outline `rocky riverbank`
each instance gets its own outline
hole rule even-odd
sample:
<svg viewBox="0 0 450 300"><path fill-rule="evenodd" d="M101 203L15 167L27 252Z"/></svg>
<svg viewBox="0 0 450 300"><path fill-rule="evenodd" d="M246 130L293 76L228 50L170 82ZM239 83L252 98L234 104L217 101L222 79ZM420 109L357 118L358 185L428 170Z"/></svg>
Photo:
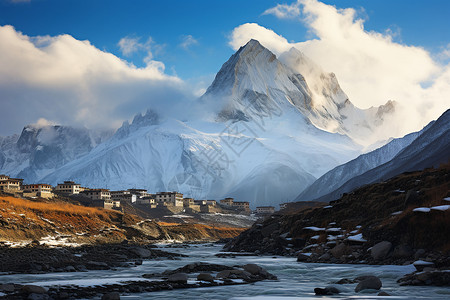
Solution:
<svg viewBox="0 0 450 300"><path fill-rule="evenodd" d="M450 269L450 178L450 165L440 167L442 168L404 174L383 182L362 187L325 206L305 209L290 215L275 215L263 222L259 222L224 246L226 251L297 256L298 262L315 262L345 264L410 264L423 262L428 265L430 272L444 271ZM438 281L406 279L401 284L432 284ZM434 278L434 272L427 277ZM450 285L449 280L442 284Z"/></svg>
<svg viewBox="0 0 450 300"><path fill-rule="evenodd" d="M87 286L57 286L46 288L34 285L24 285L9 283L0 285L0 299L73 299L100 298L104 300L111 300L120 299L120 295L178 289L197 288L212 287L243 284L247 284L264 280L277 280L276 276L272 275L263 268L254 264L248 264L241 266L230 266L197 262L174 270L167 270L160 274L142 274L142 280L129 281L118 284L106 284ZM143 257L135 254L141 254L151 255L154 249L136 248L129 248L127 254L132 253L131 257ZM99 262L94 265L99 266L99 263L104 266L109 264L105 262ZM167 255L173 255L162 251L157 254ZM136 262L136 258L132 259Z"/></svg>

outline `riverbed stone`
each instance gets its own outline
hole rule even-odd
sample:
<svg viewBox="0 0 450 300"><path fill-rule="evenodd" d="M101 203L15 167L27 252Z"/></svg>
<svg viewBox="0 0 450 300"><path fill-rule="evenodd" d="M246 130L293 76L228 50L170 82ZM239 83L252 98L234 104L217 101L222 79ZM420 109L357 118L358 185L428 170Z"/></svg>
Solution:
<svg viewBox="0 0 450 300"><path fill-rule="evenodd" d="M0 291L3 292L13 292L15 289L14 285L12 284L0 284Z"/></svg>
<svg viewBox="0 0 450 300"><path fill-rule="evenodd" d="M43 294L47 293L47 289L46 289L43 287L35 285L25 285L22 287L22 291L29 294L35 293L33 294Z"/></svg>
<svg viewBox="0 0 450 300"><path fill-rule="evenodd" d="M377 296L392 296L386 292L382 291L378 293Z"/></svg>
<svg viewBox="0 0 450 300"><path fill-rule="evenodd" d="M349 246L345 245L344 243L340 243L330 250L330 252L335 258L339 258L348 253L350 249Z"/></svg>
<svg viewBox="0 0 450 300"><path fill-rule="evenodd" d="M169 276L167 280L170 282L186 284L187 283L188 277L186 273L177 273Z"/></svg>
<svg viewBox="0 0 450 300"><path fill-rule="evenodd" d="M198 273L197 280L201 281L214 282L214 278L211 274L207 273L200 273L199 275Z"/></svg>
<svg viewBox="0 0 450 300"><path fill-rule="evenodd" d="M120 300L120 294L117 292L109 292L111 293L107 293L103 295L101 299L104 300Z"/></svg>
<svg viewBox="0 0 450 300"><path fill-rule="evenodd" d="M379 260L386 258L392 247L392 245L390 242L386 241L381 241L383 242L378 243L372 247L371 252L372 259Z"/></svg>
<svg viewBox="0 0 450 300"><path fill-rule="evenodd" d="M316 295L333 295L338 294L341 292L336 287L332 286L327 286L329 287L321 288L315 288L314 291Z"/></svg>
<svg viewBox="0 0 450 300"><path fill-rule="evenodd" d="M139 247L135 247L128 250L137 256L141 258L149 258L151 256L151 252L150 250Z"/></svg>
<svg viewBox="0 0 450 300"><path fill-rule="evenodd" d="M382 287L382 283L380 279L378 277L374 276L365 276L363 277L359 277L362 278L362 279L355 288L355 292L359 292L363 290L369 289L378 290ZM357 279L354 280L358 280L358 277Z"/></svg>
<svg viewBox="0 0 450 300"><path fill-rule="evenodd" d="M256 275L260 273L262 268L259 266L255 264L247 264L243 266L244 270L248 272L253 275Z"/></svg>
<svg viewBox="0 0 450 300"><path fill-rule="evenodd" d="M231 273L231 270L225 270L218 272L216 275L216 279L225 279L229 277Z"/></svg>

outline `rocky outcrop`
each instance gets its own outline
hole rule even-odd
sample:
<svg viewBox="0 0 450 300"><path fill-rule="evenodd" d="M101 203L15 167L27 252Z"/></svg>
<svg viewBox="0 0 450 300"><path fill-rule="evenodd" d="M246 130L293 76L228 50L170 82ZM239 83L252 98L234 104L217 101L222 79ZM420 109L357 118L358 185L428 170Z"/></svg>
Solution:
<svg viewBox="0 0 450 300"><path fill-rule="evenodd" d="M410 264L421 259L439 269L450 268L450 235L450 211L448 204L450 185L450 165L444 165L437 169L428 169L418 172L406 173L384 182L366 186L345 195L340 199L329 203L329 205L303 209L295 213L285 214L275 214L269 219L255 224L249 229L225 245L224 250L238 253L273 254L291 256L296 256L298 262L309 262L367 264Z"/></svg>

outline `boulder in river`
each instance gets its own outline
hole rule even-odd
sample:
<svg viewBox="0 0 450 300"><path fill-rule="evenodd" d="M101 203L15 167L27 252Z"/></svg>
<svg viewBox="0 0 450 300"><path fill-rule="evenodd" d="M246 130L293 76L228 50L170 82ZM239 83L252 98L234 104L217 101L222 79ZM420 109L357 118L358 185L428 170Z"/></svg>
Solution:
<svg viewBox="0 0 450 300"><path fill-rule="evenodd" d="M332 295L339 294L340 292L337 288L332 286L327 286L329 287L321 288L315 288L314 291L316 295Z"/></svg>
<svg viewBox="0 0 450 300"><path fill-rule="evenodd" d="M185 284L187 283L188 278L187 274L183 273L177 273L169 276L167 280L170 282L176 283L180 283Z"/></svg>
<svg viewBox="0 0 450 300"><path fill-rule="evenodd" d="M363 290L369 289L378 290L382 287L382 283L380 279L378 277L374 276L364 276L354 279L359 282L357 286L355 288L355 292L359 292Z"/></svg>

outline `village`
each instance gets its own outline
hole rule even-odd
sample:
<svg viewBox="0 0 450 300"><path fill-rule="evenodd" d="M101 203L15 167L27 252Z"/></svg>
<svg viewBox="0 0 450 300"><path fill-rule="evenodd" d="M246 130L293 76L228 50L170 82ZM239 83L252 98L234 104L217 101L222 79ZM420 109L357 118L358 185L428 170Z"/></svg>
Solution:
<svg viewBox="0 0 450 300"><path fill-rule="evenodd" d="M2 174L0 177L0 192L6 193L25 198L34 199L39 198L50 199L57 196L62 197L68 197L79 202L84 205L122 211L124 206L131 206L147 210L160 210L169 211L174 214L183 212L188 213L227 213L247 215L253 214L259 217L265 217L269 216L275 212L274 206L258 206L253 212L248 201L237 201L233 198L229 197L219 200L201 200L185 197L183 194L176 191L166 191L153 194L144 189L131 188L126 190L112 191L105 188L91 188L83 187L79 184L73 181L66 181L59 183L54 187L52 185L40 183L28 184L23 184L23 179L10 177ZM280 208L284 208L287 204L281 204Z"/></svg>

